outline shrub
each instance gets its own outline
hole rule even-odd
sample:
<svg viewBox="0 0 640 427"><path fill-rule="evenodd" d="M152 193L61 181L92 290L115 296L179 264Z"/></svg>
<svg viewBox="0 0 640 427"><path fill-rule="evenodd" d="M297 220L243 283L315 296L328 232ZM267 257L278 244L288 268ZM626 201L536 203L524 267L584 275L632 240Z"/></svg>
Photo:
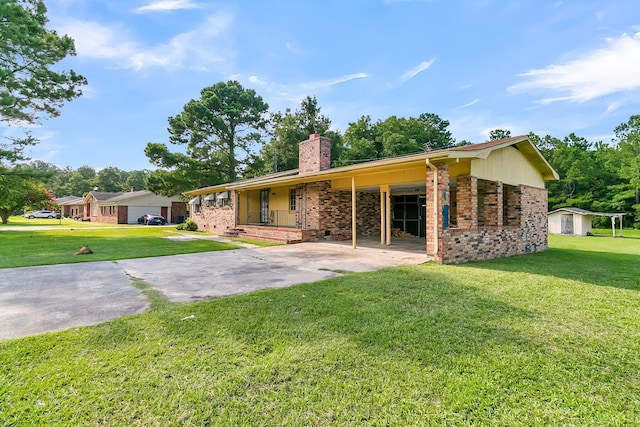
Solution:
<svg viewBox="0 0 640 427"><path fill-rule="evenodd" d="M187 219L184 223L178 224L176 227L177 230L194 231L198 231L198 227L194 220L190 220L192 219Z"/></svg>

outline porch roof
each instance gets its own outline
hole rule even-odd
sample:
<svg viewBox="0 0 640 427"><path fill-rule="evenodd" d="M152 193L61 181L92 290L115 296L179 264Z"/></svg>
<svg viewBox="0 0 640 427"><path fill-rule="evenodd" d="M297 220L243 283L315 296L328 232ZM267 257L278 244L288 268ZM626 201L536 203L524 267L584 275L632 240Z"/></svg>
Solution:
<svg viewBox="0 0 640 427"><path fill-rule="evenodd" d="M266 185L291 185L331 179L349 178L353 176L369 175L384 172L403 170L412 167L424 165L427 160L432 163L453 163L461 160L486 159L492 151L512 146L518 150L538 169L545 180L558 179L558 175L527 136L522 135L503 139L465 146L454 147L371 161L314 172L304 174L300 174L298 169L281 172L260 177L212 186L189 191L183 193L190 197L203 193L233 190L248 190L262 188Z"/></svg>

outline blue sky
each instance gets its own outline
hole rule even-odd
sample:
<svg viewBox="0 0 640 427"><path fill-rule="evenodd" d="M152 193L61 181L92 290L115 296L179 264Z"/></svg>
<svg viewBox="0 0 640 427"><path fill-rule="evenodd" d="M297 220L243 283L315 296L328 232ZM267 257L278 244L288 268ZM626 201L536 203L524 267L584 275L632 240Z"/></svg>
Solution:
<svg viewBox="0 0 640 427"><path fill-rule="evenodd" d="M572 132L594 141L611 142L614 127L640 112L640 3L636 0L551 1L435 0L246 1L164 0L44 0L49 10L50 27L75 38L77 55L59 64L85 75L89 82L82 97L67 104L58 118L46 120L31 132L42 142L30 152L32 157L62 166L118 167L125 170L152 169L143 152L147 142L167 142L167 118L180 113L185 102L198 97L201 88L234 78L263 97L273 111L298 108L305 95L316 96L324 114L330 116L334 128L341 131L364 114L375 120L395 116L408 117L430 112L450 121L450 129L456 139L483 142L493 128L509 129L515 135L531 131L562 138ZM2 128L3 135L15 133L16 129Z"/></svg>

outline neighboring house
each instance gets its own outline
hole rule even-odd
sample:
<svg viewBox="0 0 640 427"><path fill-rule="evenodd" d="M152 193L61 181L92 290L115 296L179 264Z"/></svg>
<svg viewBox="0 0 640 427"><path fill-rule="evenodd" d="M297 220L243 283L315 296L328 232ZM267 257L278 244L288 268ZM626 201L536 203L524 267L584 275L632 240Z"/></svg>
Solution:
<svg viewBox="0 0 640 427"><path fill-rule="evenodd" d="M390 245L395 235L412 235L425 240L426 253L441 263L455 263L501 257L547 250L547 192L544 185L546 180L553 180L559 177L526 135L484 143L439 150L334 168L330 168L331 140L316 134L299 144L299 169L281 172L266 176L189 191L191 217L202 230L220 233L241 229L247 237L293 242L333 239L351 239L355 248L358 236L379 236L381 244Z"/></svg>
<svg viewBox="0 0 640 427"><path fill-rule="evenodd" d="M137 223L138 218L146 214L161 215L170 223L182 222L186 215L186 203L179 197L171 197L160 196L146 190L138 191L133 190L128 193L109 193L92 191L84 197L85 213L83 220L87 220L106 223L129 224Z"/></svg>
<svg viewBox="0 0 640 427"><path fill-rule="evenodd" d="M620 217L620 234L622 237L622 218L625 213L607 213L595 212L573 207L566 207L557 209L548 213L548 226L550 234L575 235L584 236L591 232L592 228L592 216L606 216L611 218L613 236L615 237L616 233L615 228L615 219Z"/></svg>
<svg viewBox="0 0 640 427"><path fill-rule="evenodd" d="M54 201L60 208L60 212L63 217L72 218L79 218L83 217L84 213L84 200L82 197L72 196L65 196L67 197L58 198Z"/></svg>

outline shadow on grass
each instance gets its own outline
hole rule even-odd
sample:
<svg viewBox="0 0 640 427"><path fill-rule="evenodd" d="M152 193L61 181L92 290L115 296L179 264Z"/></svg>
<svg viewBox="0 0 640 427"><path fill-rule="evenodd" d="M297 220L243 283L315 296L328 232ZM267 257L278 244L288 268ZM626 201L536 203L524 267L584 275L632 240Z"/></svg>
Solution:
<svg viewBox="0 0 640 427"><path fill-rule="evenodd" d="M624 253L600 252L586 250L563 248L552 248L545 252L529 255L523 255L496 260L470 263L464 265L484 269L511 272L518 272L550 276L558 278L578 281L600 286L606 286L634 290L640 290L640 255Z"/></svg>
<svg viewBox="0 0 640 427"><path fill-rule="evenodd" d="M271 340L295 342L334 342L337 347L328 351L340 351L339 344L345 342L372 354L410 359L421 364L441 365L444 356L474 355L498 346L518 346L528 341L509 328L513 320L532 318L536 313L495 300L481 290L452 282L449 276L432 271L425 274L414 267L401 267L295 286L284 290L267 289L246 295L199 303L185 307L183 315L195 313L196 323L216 325L216 328L196 328L186 322L173 321L159 325L167 335L185 339L189 342L208 341L206 334L222 328L250 348L254 344ZM266 354L271 350L259 346Z"/></svg>

